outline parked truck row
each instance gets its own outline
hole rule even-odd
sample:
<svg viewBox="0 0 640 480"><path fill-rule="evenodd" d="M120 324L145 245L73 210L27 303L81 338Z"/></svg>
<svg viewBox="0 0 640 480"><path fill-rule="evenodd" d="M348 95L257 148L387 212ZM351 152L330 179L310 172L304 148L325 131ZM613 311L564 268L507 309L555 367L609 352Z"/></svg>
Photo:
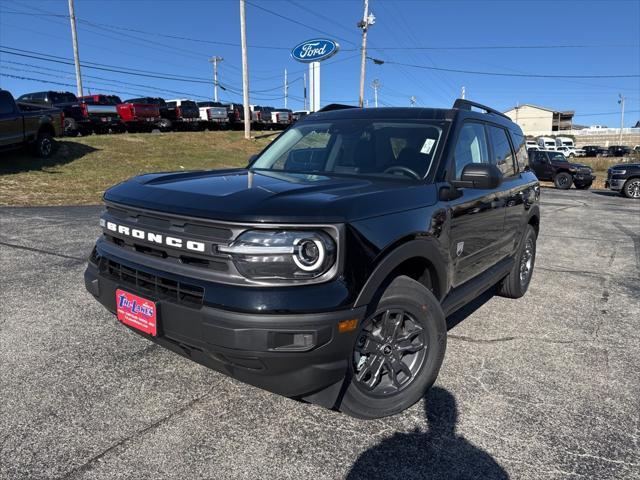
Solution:
<svg viewBox="0 0 640 480"><path fill-rule="evenodd" d="M64 134L68 136L109 133L136 132L147 132L157 129L164 131L177 131L215 129L242 129L244 124L244 117L242 105L207 101L199 102L189 99L165 99L158 97L140 97L123 100L116 95L96 94L77 97L71 92L44 91L23 94L17 99L18 103L51 108L59 108L65 113ZM257 130L284 129L294 122L294 113L288 109L277 109L269 106L251 105L251 120L252 128Z"/></svg>

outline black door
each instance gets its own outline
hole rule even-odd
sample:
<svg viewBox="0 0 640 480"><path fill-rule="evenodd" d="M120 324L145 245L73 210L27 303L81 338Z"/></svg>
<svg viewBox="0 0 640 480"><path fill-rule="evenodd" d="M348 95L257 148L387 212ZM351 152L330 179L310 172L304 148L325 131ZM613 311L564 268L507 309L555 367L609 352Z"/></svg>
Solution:
<svg viewBox="0 0 640 480"><path fill-rule="evenodd" d="M548 157L547 153L543 151L534 151L532 157L531 166L539 180L553 180L553 168Z"/></svg>
<svg viewBox="0 0 640 480"><path fill-rule="evenodd" d="M524 164L526 160L526 150L524 146L524 138L513 136L511 138L520 142L518 146L512 145L509 132L501 126L487 125L489 135L491 156L491 162L499 168L503 175L502 183L499 188L501 190L500 198L504 200L505 213L504 232L496 246L501 250L503 258L513 254L521 235L527 197L529 187L523 179L517 163L514 148L518 148Z"/></svg>
<svg viewBox="0 0 640 480"><path fill-rule="evenodd" d="M13 99L11 95L8 91L0 91L0 146L7 146L23 142L23 134L22 115L17 110Z"/></svg>
<svg viewBox="0 0 640 480"><path fill-rule="evenodd" d="M459 188L460 197L449 202L451 220L450 235L451 241L450 252L454 267L453 276L453 287L457 286L481 273L498 261L502 253L496 246L501 243L503 234L505 213L505 200L500 189L492 190L469 188ZM459 131L454 152L452 174L453 180L460 180L463 167L471 163L490 163L490 153L484 124L476 122L465 122Z"/></svg>

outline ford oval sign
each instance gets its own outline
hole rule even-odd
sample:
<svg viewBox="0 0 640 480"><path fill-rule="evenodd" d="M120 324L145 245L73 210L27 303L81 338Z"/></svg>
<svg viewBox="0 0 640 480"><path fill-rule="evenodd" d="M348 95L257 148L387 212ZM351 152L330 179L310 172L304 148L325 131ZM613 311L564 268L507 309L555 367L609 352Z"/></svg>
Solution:
<svg viewBox="0 0 640 480"><path fill-rule="evenodd" d="M295 60L307 63L321 61L330 57L337 53L339 49L339 44L331 40L323 39L313 39L301 43L292 49L291 55Z"/></svg>

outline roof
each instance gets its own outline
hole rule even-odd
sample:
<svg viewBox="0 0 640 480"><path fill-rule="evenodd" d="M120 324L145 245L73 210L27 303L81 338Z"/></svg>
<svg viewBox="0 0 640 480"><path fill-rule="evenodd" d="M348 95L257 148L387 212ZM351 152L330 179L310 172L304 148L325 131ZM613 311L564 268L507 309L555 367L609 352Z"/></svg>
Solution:
<svg viewBox="0 0 640 480"><path fill-rule="evenodd" d="M524 103L511 108L507 110L503 113L506 113L519 108L527 106L529 107L554 113L558 113L567 115L571 115L575 114L575 111L563 111L532 104Z"/></svg>

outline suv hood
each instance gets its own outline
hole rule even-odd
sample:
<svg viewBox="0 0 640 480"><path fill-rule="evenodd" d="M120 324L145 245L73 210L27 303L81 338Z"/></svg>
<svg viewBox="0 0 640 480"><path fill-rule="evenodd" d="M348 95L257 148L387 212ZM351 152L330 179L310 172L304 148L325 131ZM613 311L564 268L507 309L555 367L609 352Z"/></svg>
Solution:
<svg viewBox="0 0 640 480"><path fill-rule="evenodd" d="M149 174L135 177L111 188L104 195L105 201L135 207L180 215L230 221L311 223L328 222L345 222L433 205L437 198L435 185L391 179L377 179L337 176L297 174L278 172L250 172L245 169L228 170Z"/></svg>
<svg viewBox="0 0 640 480"><path fill-rule="evenodd" d="M559 167L568 166L575 169L587 169L591 170L591 168L589 165L578 163L569 162L553 161L552 159L552 164L555 166Z"/></svg>
<svg viewBox="0 0 640 480"><path fill-rule="evenodd" d="M640 163L622 163L611 166L610 169L619 169L640 168Z"/></svg>

